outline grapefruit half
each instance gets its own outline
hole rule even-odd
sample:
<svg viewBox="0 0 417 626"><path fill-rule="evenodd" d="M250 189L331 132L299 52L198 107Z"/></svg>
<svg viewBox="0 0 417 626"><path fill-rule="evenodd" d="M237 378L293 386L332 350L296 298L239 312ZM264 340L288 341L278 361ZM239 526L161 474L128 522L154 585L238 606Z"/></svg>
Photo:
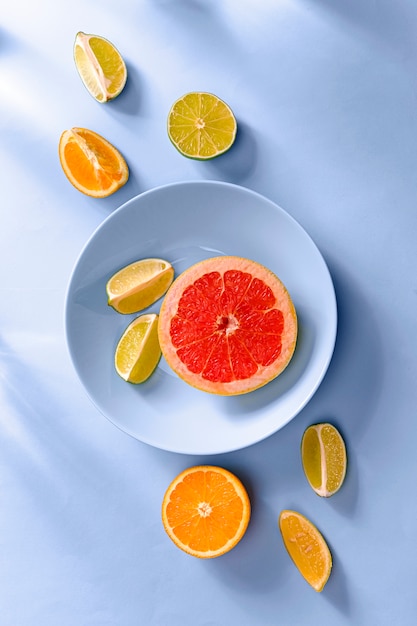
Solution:
<svg viewBox="0 0 417 626"><path fill-rule="evenodd" d="M234 256L222 256L201 261L180 274L170 287L161 306L158 330L159 340L162 352L168 364L184 381L200 390L220 395L236 395L250 392L266 384L275 378L286 368L294 353L297 336L297 316L292 300L286 288L278 277L264 266L254 261Z"/></svg>

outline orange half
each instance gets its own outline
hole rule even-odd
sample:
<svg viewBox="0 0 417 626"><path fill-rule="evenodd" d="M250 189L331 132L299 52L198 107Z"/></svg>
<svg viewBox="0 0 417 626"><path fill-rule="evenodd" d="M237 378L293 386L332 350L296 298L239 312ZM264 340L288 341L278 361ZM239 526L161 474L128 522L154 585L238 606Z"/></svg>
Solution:
<svg viewBox="0 0 417 626"><path fill-rule="evenodd" d="M190 555L201 558L212 558L217 557L231 550L242 538L246 531L250 517L250 501L245 488L239 479L229 471L220 467L210 466L196 466L185 470L172 481L165 494L162 506L162 519L165 530L175 545Z"/></svg>

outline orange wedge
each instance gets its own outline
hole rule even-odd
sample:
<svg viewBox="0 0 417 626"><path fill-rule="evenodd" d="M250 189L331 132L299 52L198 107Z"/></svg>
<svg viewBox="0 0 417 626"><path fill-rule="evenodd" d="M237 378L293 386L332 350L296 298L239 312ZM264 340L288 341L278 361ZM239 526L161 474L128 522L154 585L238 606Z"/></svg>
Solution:
<svg viewBox="0 0 417 626"><path fill-rule="evenodd" d="M279 520L279 526L285 547L294 563L306 581L318 592L322 591L330 575L332 566L332 557L326 542L317 528L305 517L299 513L291 510L283 510L280 515Z"/></svg>
<svg viewBox="0 0 417 626"><path fill-rule="evenodd" d="M196 466L185 470L172 481L165 494L162 506L162 519L165 530L175 545L190 555L201 558L213 558L224 554L232 549L242 538L246 531L250 517L250 502L245 488L239 479L228 470L214 466Z"/></svg>
<svg viewBox="0 0 417 626"><path fill-rule="evenodd" d="M347 462L347 457L345 444L343 438L335 427L328 423L322 423L309 426L305 431L302 438L301 447L301 455L303 467L306 477L312 489L320 496L325 497L329 497L336 493L342 485L346 474Z"/></svg>
<svg viewBox="0 0 417 626"><path fill-rule="evenodd" d="M84 194L98 198L109 196L125 184L128 180L129 172L125 159L115 147L103 137L93 131L83 128L73 128L62 132L59 143L59 157L62 168L69 181L80 191Z"/></svg>

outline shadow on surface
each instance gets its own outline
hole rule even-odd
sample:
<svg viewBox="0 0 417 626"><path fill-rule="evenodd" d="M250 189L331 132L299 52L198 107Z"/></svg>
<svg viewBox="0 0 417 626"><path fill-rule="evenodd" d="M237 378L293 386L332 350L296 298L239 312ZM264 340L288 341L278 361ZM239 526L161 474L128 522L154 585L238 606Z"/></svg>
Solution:
<svg viewBox="0 0 417 626"><path fill-rule="evenodd" d="M307 4L320 6L355 26L365 30L373 36L378 38L383 45L387 44L395 48L403 44L415 46L415 33L413 27L416 13L415 4L409 2L395 3L385 0L376 3L372 0L354 0L333 2L333 0L305 0Z"/></svg>
<svg viewBox="0 0 417 626"><path fill-rule="evenodd" d="M348 458L347 474L342 490L328 501L328 505L347 517L353 517L359 496L360 484L355 453L356 445L370 426L372 420L377 417L375 410L383 383L383 363L381 338L378 333L374 310L346 270L330 260L329 267L334 283L338 308L338 330L334 353L327 373L320 387L300 416L306 426L311 423L325 421L332 423L339 429L346 443Z"/></svg>
<svg viewBox="0 0 417 626"><path fill-rule="evenodd" d="M346 517L353 517L359 499L360 487L356 453L356 445L351 445L352 437L346 433L346 430L342 420L334 417L334 415L320 415L316 421L319 422L327 422L333 424L338 430L342 436L345 442L347 455L347 465L346 476L341 489L331 497L324 500L325 505L329 506L342 515Z"/></svg>
<svg viewBox="0 0 417 626"><path fill-rule="evenodd" d="M115 193L107 198L96 199L105 206L109 214L116 210L122 205L136 196L145 191L140 182L134 165L130 161L129 165L129 178L126 184Z"/></svg>
<svg viewBox="0 0 417 626"><path fill-rule="evenodd" d="M295 484L299 477L295 468L298 464L298 456L294 455L288 430L285 428L279 441L271 437L260 443L245 449L220 456L211 457L204 462L226 467L236 475L246 487L251 504L251 518L246 533L239 544L228 553L216 559L208 560L204 565L207 571L233 592L239 595L247 593L251 596L261 596L270 594L284 586L293 567L280 536L277 520L286 488L296 492Z"/></svg>
<svg viewBox="0 0 417 626"><path fill-rule="evenodd" d="M323 591L321 592L328 602L344 615L348 617L351 613L351 600L349 593L346 576L341 562L332 547L331 543L327 540L332 556L332 562L333 562L331 575Z"/></svg>
<svg viewBox="0 0 417 626"><path fill-rule="evenodd" d="M21 48L21 44L14 35L11 34L7 31L4 28L0 27L0 55L8 54L12 52L16 51Z"/></svg>
<svg viewBox="0 0 417 626"><path fill-rule="evenodd" d="M276 512L264 502L257 499L248 489L252 504L252 517L247 532L236 548L219 558L206 563L206 569L228 587L241 593L246 590L251 593L266 594L272 590L277 589L287 577L288 569L293 566L287 557L283 544L280 540L276 522ZM246 478L245 485L248 486Z"/></svg>
<svg viewBox="0 0 417 626"><path fill-rule="evenodd" d="M351 444L352 437L346 434L343 424L341 424L339 420L329 419L322 421L327 421L335 425L341 434L345 442L347 454L347 465L346 476L341 490L327 501L328 505L346 517L353 517L359 499L360 487L356 451L356 447Z"/></svg>
<svg viewBox="0 0 417 626"><path fill-rule="evenodd" d="M110 102L106 102L106 111L111 114L122 113L129 115L140 115L144 113L144 104L143 95L144 91L141 87L141 78L139 73L135 66L126 61L127 75L127 80L124 88L120 95Z"/></svg>
<svg viewBox="0 0 417 626"><path fill-rule="evenodd" d="M222 155L204 163L207 173L207 177L210 179L214 178L234 183L240 183L252 173L256 166L257 158L257 145L252 131L250 127L244 123L237 120L237 132L235 142L229 151Z"/></svg>
<svg viewBox="0 0 417 626"><path fill-rule="evenodd" d="M169 44L174 47L175 51L186 55L193 59L193 65L206 64L208 60L211 65L218 66L220 72L226 58L230 62L237 52L234 48L235 41L232 31L228 28L228 24L222 13L224 7L221 1L211 0L207 2L203 0L152 0L153 9L158 12L158 30L169 38ZM210 50L209 56L204 52ZM194 90L199 90L197 84ZM218 93L219 98L223 95Z"/></svg>
<svg viewBox="0 0 417 626"><path fill-rule="evenodd" d="M242 460L261 484L250 489L250 477L238 472L247 486L253 505L253 517L247 532L247 538L218 564L211 565L211 571L232 589L236 589L241 593L248 589L259 594L278 588L291 576L294 568L279 537L276 526L277 516L281 508L293 508L308 516L315 506L306 499L306 485L298 453L301 435L305 427L313 422L326 421L333 423L340 431L345 440L348 454L348 470L345 483L339 493L320 503L323 507L330 507L342 515L340 523L351 523L355 515L360 487L356 454L357 444L376 416L375 411L383 384L382 353L383 348L372 304L360 290L358 284L343 266L331 259L329 266L335 286L339 318L338 332L334 354L326 376L314 397L298 416L277 434L245 450ZM326 532L333 558L332 574L321 596L347 619L352 614L352 598L343 565ZM256 496L260 488L266 493L269 501L277 503L273 509ZM228 459L239 458L242 452L235 452ZM313 494L307 494L312 498L318 498Z"/></svg>
<svg viewBox="0 0 417 626"><path fill-rule="evenodd" d="M206 0L153 0L152 4L157 8L172 10L185 11L193 12L193 14L199 13L204 16L210 14L213 9L213 3L207 3Z"/></svg>
<svg viewBox="0 0 417 626"><path fill-rule="evenodd" d="M119 493L119 483L123 468L110 466L101 449L96 448L93 440L85 437L85 433L74 428L74 421L68 410L75 411L75 402L70 410L64 397L48 389L48 384L32 365L20 358L1 336L0 338L0 371L1 387L11 409L0 421L0 438L3 462L11 468L32 510L41 517L44 525L48 528L51 545L61 545L63 536L77 541L80 548L90 549L91 536L86 533L85 518L91 505L104 489ZM68 490L68 480L72 481L71 488L78 492L78 506L72 506L71 494ZM62 519L62 525L56 524L56 519ZM79 506L82 499L85 507Z"/></svg>
<svg viewBox="0 0 417 626"><path fill-rule="evenodd" d="M338 330L333 358L323 385L319 389L316 399L322 399L323 393L327 393L333 406L332 411L335 417L343 426L346 437L358 439L369 426L369 422L381 391L383 375L382 364L382 344L373 306L359 290L357 283L337 261L327 259L335 288L338 311Z"/></svg>

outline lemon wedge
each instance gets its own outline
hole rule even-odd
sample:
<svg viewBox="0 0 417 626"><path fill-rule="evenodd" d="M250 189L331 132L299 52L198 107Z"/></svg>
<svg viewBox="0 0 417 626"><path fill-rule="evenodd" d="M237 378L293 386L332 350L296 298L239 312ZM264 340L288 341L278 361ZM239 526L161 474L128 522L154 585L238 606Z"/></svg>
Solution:
<svg viewBox="0 0 417 626"><path fill-rule="evenodd" d="M339 432L332 424L326 423L310 425L305 431L302 438L301 447L301 453L303 469L307 479L311 487L319 496L326 497L330 497L338 491L344 482L347 466L347 457L345 444L343 439Z"/></svg>
<svg viewBox="0 0 417 626"><path fill-rule="evenodd" d="M147 258L132 263L126 266L114 274L107 283L106 288L108 299L108 304L114 308L118 313L128 314L138 312L146 308L163 296L172 282L174 277L174 270L171 264L163 259L153 258Z"/></svg>
<svg viewBox="0 0 417 626"><path fill-rule="evenodd" d="M86 34L81 31L77 33L74 44L74 61L79 74L85 86L91 95L99 102L104 103L115 98L120 94L124 87L127 79L127 71L125 63L120 53L114 45L109 41L101 36L90 34Z"/></svg>
<svg viewBox="0 0 417 626"><path fill-rule="evenodd" d="M117 372L125 381L137 384L142 383L148 379L155 369L161 356L161 351L159 345L157 329L158 325L158 314L144 314L132 321L126 329L118 342L115 353L115 367Z"/></svg>
<svg viewBox="0 0 417 626"><path fill-rule="evenodd" d="M279 520L279 526L284 544L292 560L306 581L318 592L322 591L330 575L332 567L332 556L325 540L320 532L311 521L301 514L295 511L289 510L284 510L280 513Z"/></svg>

